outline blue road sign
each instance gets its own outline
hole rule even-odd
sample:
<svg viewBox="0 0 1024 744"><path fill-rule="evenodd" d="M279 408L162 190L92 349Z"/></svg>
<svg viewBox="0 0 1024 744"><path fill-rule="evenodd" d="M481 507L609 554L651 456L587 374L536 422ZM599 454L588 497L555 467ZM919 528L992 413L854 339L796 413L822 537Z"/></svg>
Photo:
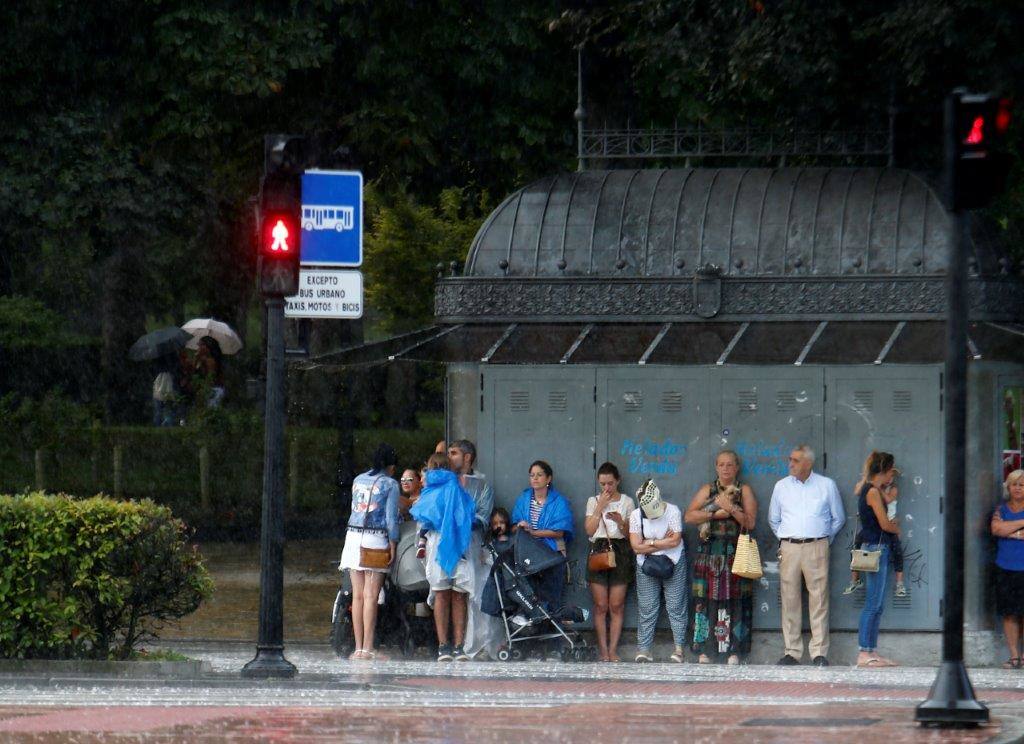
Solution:
<svg viewBox="0 0 1024 744"><path fill-rule="evenodd" d="M302 175L301 252L301 264L305 266L358 266L362 265L363 209L362 191L363 185L362 173L354 171L328 171L310 170Z"/></svg>

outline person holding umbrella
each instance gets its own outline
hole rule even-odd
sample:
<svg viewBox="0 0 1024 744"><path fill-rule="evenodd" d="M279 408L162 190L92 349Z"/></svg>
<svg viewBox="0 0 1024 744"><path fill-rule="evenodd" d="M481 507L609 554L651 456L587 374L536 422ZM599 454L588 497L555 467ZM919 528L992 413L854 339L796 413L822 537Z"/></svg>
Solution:
<svg viewBox="0 0 1024 744"><path fill-rule="evenodd" d="M155 374L152 388L153 426L174 426L182 391L181 376L180 353L191 339L190 334L184 330L176 327L166 327L144 335L131 346L128 353L129 358L134 361L153 361Z"/></svg>
<svg viewBox="0 0 1024 744"><path fill-rule="evenodd" d="M187 348L197 350L192 371L192 378L204 381L208 387L209 392L205 401L208 408L216 408L220 406L225 394L223 367L223 355L234 354L241 350L243 345L239 336L228 324L209 318L198 318L189 321L181 328L192 336ZM195 388L194 381L191 387Z"/></svg>

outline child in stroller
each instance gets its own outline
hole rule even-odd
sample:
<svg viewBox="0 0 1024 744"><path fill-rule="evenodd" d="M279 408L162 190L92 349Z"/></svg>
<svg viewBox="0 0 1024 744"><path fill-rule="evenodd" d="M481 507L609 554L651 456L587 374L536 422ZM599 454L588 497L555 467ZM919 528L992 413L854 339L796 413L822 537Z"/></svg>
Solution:
<svg viewBox="0 0 1024 744"><path fill-rule="evenodd" d="M421 608L425 608L429 589L422 562L416 558L417 524L408 520L402 524L394 562L382 588L383 606L377 616L376 638L379 645L398 645L406 658L414 655L416 647L436 647L436 637L433 631L433 623L429 610L423 617ZM330 638L331 647L340 658L347 658L352 649L351 608L352 598L351 579L345 570L333 605Z"/></svg>
<svg viewBox="0 0 1024 744"><path fill-rule="evenodd" d="M483 611L502 620L506 643L498 652L498 659L503 661L524 659L523 643L557 642L561 645L560 656L562 660L591 661L597 659L597 649L588 645L580 633L571 626L576 622L585 622L590 614L584 609L569 606L549 607L538 595L530 579L543 571L556 567L564 567L567 562L566 557L520 530L507 543L493 539L485 543L493 562L491 573L481 601Z"/></svg>

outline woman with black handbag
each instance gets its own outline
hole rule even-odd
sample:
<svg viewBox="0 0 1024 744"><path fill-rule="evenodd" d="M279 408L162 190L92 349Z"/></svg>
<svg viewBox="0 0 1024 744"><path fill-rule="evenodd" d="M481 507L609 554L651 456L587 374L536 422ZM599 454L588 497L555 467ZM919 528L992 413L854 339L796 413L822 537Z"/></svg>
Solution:
<svg viewBox="0 0 1024 744"><path fill-rule="evenodd" d="M588 499L584 526L590 540L590 549L588 559L587 578L593 601L593 617L600 661L620 661L617 648L623 624L627 590L634 577L634 556L626 535L628 521L635 507L631 498L619 492L620 477L618 469L612 462L605 462L598 468L597 476L600 493Z"/></svg>
<svg viewBox="0 0 1024 744"><path fill-rule="evenodd" d="M637 628L638 646L635 662L653 662L651 652L657 620L661 609L662 595L676 647L670 658L675 663L683 663L687 620L687 575L681 511L677 506L664 502L655 483L648 478L637 492L639 507L630 517L630 543L637 556L636 584L637 588L638 618Z"/></svg>

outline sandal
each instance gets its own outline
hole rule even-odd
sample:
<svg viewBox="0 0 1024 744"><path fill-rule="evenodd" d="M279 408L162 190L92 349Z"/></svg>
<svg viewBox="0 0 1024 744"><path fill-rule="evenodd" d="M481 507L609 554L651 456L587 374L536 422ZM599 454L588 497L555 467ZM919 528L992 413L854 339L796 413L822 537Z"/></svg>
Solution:
<svg viewBox="0 0 1024 744"><path fill-rule="evenodd" d="M1021 657L1010 657L1007 661L1003 662L1002 667L1004 669L1020 669L1022 665L1022 661Z"/></svg>
<svg viewBox="0 0 1024 744"><path fill-rule="evenodd" d="M872 657L862 662L858 662L855 666L859 669L888 668L897 666L897 664L881 657Z"/></svg>
<svg viewBox="0 0 1024 744"><path fill-rule="evenodd" d="M698 658L698 664L711 664L709 657L705 654L702 653Z"/></svg>
<svg viewBox="0 0 1024 744"><path fill-rule="evenodd" d="M389 661L390 657L382 653L375 651L362 651L363 655L361 658L372 661Z"/></svg>
<svg viewBox="0 0 1024 744"><path fill-rule="evenodd" d="M365 658L364 653L365 653L362 649L358 649L353 652L348 656L349 660L361 660Z"/></svg>

